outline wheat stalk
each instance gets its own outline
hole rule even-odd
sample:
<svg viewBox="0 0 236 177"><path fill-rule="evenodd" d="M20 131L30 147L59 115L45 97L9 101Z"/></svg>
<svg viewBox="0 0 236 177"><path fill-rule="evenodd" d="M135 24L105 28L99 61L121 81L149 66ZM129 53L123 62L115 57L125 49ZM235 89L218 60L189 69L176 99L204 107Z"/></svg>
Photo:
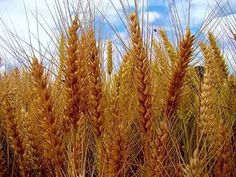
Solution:
<svg viewBox="0 0 236 177"><path fill-rule="evenodd" d="M0 146L0 176L5 177L6 175L6 171L7 167L6 169L6 164L3 154L4 156L3 148L1 144Z"/></svg>

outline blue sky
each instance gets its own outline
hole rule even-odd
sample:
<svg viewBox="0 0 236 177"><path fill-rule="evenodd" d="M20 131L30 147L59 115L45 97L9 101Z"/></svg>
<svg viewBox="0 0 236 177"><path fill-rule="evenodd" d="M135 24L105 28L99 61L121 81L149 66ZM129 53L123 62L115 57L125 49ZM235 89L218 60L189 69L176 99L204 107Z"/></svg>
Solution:
<svg viewBox="0 0 236 177"><path fill-rule="evenodd" d="M55 0L43 0L39 1L33 0L0 0L0 9L1 7L0 17L4 22L8 22L12 30L12 23L16 28L16 32L21 35L27 36L28 30L27 22L25 13L24 4L25 4L28 15L30 27L32 31L36 31L37 27L35 20L31 13L35 14L35 10L38 9L38 15L43 17L52 28L55 26L50 15L49 11L45 2L47 2L48 6L52 9L54 8ZM145 15L149 15L149 25L160 26L168 28L170 24L169 13L170 11L166 1L173 1L171 0L145 0ZM202 21L206 12L213 8L216 3L216 0L191 0L191 23L193 28L197 28ZM105 15L109 21L114 22L118 28L118 31L125 31L122 27L121 21L117 17L116 10L112 6L110 0L88 0L89 2L94 1L95 7ZM174 0L177 7L182 23L186 22L186 16L188 12L188 0ZM134 4L133 0L124 0L124 3L129 11L132 11ZM122 13L122 9L119 0L111 0L118 12ZM231 3L231 7L234 7L236 4L236 0L229 0ZM141 7L142 3L142 0L139 0L138 6ZM70 0L71 3L78 1L79 0ZM82 0L85 5L87 0ZM128 8L128 4L125 2L129 2L130 8ZM11 22L8 20L11 19ZM99 15L100 13L96 13Z"/></svg>
<svg viewBox="0 0 236 177"><path fill-rule="evenodd" d="M49 33L47 34L43 29L39 27L40 35L40 39L44 44L46 46L50 40L50 38L55 30L56 26L47 7L53 10L55 6L55 0L43 0L39 1L35 0L0 0L0 17L9 28L10 29L19 36L26 41L29 41L29 32L28 25L30 28L30 32L35 35L31 35L31 40L36 49L37 47L37 32L38 28L37 23L33 14L36 14L36 8L40 22L41 22ZM124 40L127 38L127 32L117 14L117 10L124 19L124 14L119 0L87 0L82 0L82 4L79 5L85 8L88 1L96 7L97 11L97 18L102 20L101 12L117 31ZM167 1L171 2L174 0L144 0L145 4L142 4L142 0L138 1L138 7L144 6L144 14L149 17L149 22L144 23L151 28L162 27L171 32L170 19L169 15L170 11ZM210 13L216 4L216 0L196 0L191 0L191 16L190 20L192 29L194 32L198 30L205 16ZM225 37L230 34L225 25L236 21L233 17L235 12L236 0L217 0L218 2L221 1L222 7L228 1L231 5L232 9L219 14L215 13L215 18L211 19L212 25L209 23L209 27L216 23L214 30L217 36ZM175 0L175 5L177 8L181 24L186 24L188 17L187 18L189 0ZM108 38L110 38L115 41L117 37L110 29L109 31L107 26L109 26L105 20L103 25L104 29L104 35ZM134 0L123 0L125 6L128 12L134 11ZM1 25L0 30L0 36L6 36L4 32L4 25ZM73 5L79 0L69 0ZM27 11L28 17L25 16ZM27 17L29 22L27 24ZM58 0L61 2L64 0Z"/></svg>

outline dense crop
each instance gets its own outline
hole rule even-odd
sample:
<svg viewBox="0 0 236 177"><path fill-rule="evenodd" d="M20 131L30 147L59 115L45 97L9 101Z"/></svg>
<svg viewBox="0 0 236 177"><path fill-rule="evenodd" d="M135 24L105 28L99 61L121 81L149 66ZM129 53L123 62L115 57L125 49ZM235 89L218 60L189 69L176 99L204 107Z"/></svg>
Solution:
<svg viewBox="0 0 236 177"><path fill-rule="evenodd" d="M151 48L143 35L137 12L132 12L128 19L130 39L129 45L122 55L119 67L114 70L113 43L110 39L105 47L96 38L96 31L91 23L81 27L78 19L74 17L66 34L61 34L58 46L59 54L56 59L60 62L55 73L50 72L37 56L31 56L31 64L28 68L14 69L1 74L0 82L0 176L33 177L80 177L87 176L110 177L206 177L210 176L219 177L234 177L236 173L235 125L236 115L236 77L229 72L222 50L213 33L208 32L208 41L201 41L187 28L176 46L172 43L164 29L158 30L159 41L154 36L151 40ZM197 49L201 50L204 61L202 66L196 66L191 63L195 57ZM102 50L107 50L107 55L102 55ZM105 61L107 67L103 67Z"/></svg>

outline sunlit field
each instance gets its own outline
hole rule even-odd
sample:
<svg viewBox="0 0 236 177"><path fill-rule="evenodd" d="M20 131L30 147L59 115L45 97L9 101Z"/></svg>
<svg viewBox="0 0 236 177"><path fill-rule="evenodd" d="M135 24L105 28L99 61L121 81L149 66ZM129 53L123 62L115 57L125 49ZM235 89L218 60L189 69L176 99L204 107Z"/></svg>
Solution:
<svg viewBox="0 0 236 177"><path fill-rule="evenodd" d="M116 0L67 0L23 1L9 0L0 2L0 6L3 10L0 14L0 169L0 177L236 177L236 19L236 2L232 0L212 0L201 2L197 0Z"/></svg>

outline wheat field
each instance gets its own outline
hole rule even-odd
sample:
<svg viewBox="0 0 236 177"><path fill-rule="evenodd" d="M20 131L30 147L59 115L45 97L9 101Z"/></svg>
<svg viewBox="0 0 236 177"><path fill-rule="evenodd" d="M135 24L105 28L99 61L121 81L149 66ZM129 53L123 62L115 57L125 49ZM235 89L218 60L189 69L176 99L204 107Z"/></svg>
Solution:
<svg viewBox="0 0 236 177"><path fill-rule="evenodd" d="M187 26L179 37L177 43L173 42L165 28L154 29L153 35L145 36L141 15L137 9L128 14L126 21L129 38L124 46L125 50L120 53L119 65L114 56L115 42L109 39L103 46L98 38L98 31L94 26L94 20L87 20L81 21L75 14L68 22L68 26L57 38L57 45L58 53L50 64L55 67L48 67L48 63L43 62L43 58L36 55L29 56L28 65L17 66L0 74L0 177L132 177L236 177L236 76L228 64L223 48L219 43L220 39L209 29L204 39L194 32ZM202 58L202 63L194 62L199 54Z"/></svg>

